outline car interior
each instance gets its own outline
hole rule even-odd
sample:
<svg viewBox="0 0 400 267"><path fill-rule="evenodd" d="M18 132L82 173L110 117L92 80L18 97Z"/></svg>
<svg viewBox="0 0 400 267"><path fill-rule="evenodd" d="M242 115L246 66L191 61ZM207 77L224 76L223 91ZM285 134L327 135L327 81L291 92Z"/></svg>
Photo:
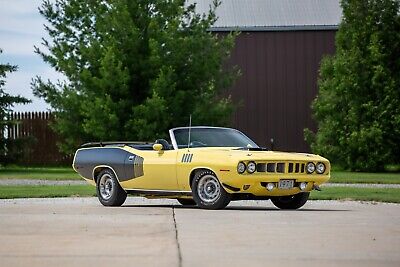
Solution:
<svg viewBox="0 0 400 267"><path fill-rule="evenodd" d="M153 144L161 144L163 148L162 150L172 150L173 148L173 147L167 140L163 139L157 139L154 143L144 144L134 144L128 145L131 147L140 150L153 150Z"/></svg>

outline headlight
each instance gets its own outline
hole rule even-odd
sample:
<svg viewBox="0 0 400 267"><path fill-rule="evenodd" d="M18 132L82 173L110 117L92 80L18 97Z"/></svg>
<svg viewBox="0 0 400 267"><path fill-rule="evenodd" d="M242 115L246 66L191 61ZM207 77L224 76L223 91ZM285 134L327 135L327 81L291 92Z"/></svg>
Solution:
<svg viewBox="0 0 400 267"><path fill-rule="evenodd" d="M307 173L311 174L312 173L315 171L315 164L311 162L309 162L308 164L307 162L306 169Z"/></svg>
<svg viewBox="0 0 400 267"><path fill-rule="evenodd" d="M324 173L326 168L324 163L320 162L318 163L317 163L316 167L316 171L318 174L322 174Z"/></svg>
<svg viewBox="0 0 400 267"><path fill-rule="evenodd" d="M252 173L254 173L256 169L256 165L255 162L249 162L247 166L247 172L251 174Z"/></svg>
<svg viewBox="0 0 400 267"><path fill-rule="evenodd" d="M240 174L244 173L246 169L246 165L242 162L239 162L237 168L238 173Z"/></svg>

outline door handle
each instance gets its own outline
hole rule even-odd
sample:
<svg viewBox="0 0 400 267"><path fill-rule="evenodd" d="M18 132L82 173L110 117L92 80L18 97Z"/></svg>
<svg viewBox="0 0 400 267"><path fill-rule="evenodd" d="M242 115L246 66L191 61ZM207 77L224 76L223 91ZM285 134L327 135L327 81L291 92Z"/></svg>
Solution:
<svg viewBox="0 0 400 267"><path fill-rule="evenodd" d="M129 156L128 159L129 161L133 161L134 157L133 155Z"/></svg>

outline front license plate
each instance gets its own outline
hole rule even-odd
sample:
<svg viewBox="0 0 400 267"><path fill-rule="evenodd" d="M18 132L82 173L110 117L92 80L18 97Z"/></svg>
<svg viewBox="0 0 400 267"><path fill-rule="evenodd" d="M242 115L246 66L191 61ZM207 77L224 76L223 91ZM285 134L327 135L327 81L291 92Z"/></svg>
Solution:
<svg viewBox="0 0 400 267"><path fill-rule="evenodd" d="M280 180L278 184L278 188L281 189L292 189L294 185L294 180Z"/></svg>

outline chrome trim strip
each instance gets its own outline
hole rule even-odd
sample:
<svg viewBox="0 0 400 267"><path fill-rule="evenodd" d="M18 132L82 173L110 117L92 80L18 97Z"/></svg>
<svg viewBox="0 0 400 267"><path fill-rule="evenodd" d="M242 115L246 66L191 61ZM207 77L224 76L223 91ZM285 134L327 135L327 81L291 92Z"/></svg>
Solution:
<svg viewBox="0 0 400 267"><path fill-rule="evenodd" d="M175 127L174 129L170 129L169 132L171 142L173 146L174 150L178 150L177 142L176 141L175 137L173 133L173 130L175 130Z"/></svg>
<svg viewBox="0 0 400 267"><path fill-rule="evenodd" d="M141 191L158 192L163 192L180 193L192 193L192 191L185 191L169 190L153 189L128 189L126 190L133 191Z"/></svg>
<svg viewBox="0 0 400 267"><path fill-rule="evenodd" d="M135 194L135 193L138 194L150 195L154 194L159 195L192 195L192 191L185 191L167 190L163 190L145 189L124 189L128 192L126 193Z"/></svg>

